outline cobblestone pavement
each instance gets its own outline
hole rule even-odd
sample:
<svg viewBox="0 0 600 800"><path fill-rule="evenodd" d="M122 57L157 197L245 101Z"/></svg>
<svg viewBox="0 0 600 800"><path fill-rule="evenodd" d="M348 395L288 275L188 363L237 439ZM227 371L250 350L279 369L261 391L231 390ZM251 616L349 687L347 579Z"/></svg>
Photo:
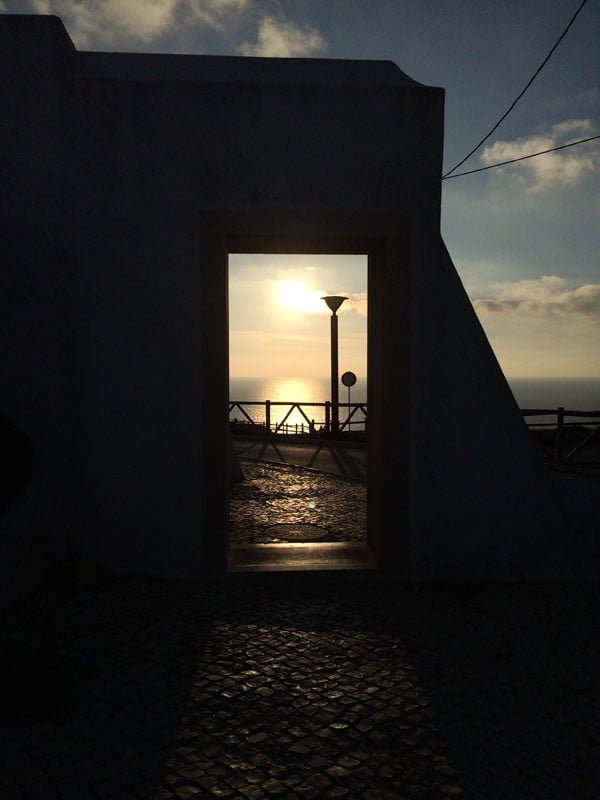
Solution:
<svg viewBox="0 0 600 800"><path fill-rule="evenodd" d="M232 544L276 543L288 541L285 535L285 528L272 528L273 525L288 525L295 523L323 528L323 541L364 541L366 537L367 490L365 484L338 476L303 469L257 463L243 460L241 465L246 479L233 487L230 498L229 536Z"/></svg>
<svg viewBox="0 0 600 800"><path fill-rule="evenodd" d="M241 576L210 584L121 578L73 597L26 606L3 621L2 689L3 719L0 729L0 796L3 800L45 798L152 798L382 798L549 799L596 800L600 796L599 585L414 586L347 574Z"/></svg>

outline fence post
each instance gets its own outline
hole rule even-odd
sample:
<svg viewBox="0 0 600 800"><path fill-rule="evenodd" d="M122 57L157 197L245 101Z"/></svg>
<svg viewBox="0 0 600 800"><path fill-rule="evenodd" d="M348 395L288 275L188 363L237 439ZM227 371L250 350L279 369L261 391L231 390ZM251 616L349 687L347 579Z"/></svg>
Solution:
<svg viewBox="0 0 600 800"><path fill-rule="evenodd" d="M271 401L266 399L265 404L265 424L267 433L270 433L271 429L271 413L270 415L271 407Z"/></svg>
<svg viewBox="0 0 600 800"><path fill-rule="evenodd" d="M555 457L557 462L563 462L563 445L564 423L564 407L559 407L557 411L557 424L555 440Z"/></svg>
<svg viewBox="0 0 600 800"><path fill-rule="evenodd" d="M327 432L331 432L331 401L325 401L325 428Z"/></svg>

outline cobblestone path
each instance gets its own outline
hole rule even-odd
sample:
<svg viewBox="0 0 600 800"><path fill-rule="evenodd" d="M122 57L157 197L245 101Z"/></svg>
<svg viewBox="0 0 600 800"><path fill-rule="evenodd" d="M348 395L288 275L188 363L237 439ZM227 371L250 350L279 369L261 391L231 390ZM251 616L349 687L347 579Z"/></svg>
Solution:
<svg viewBox="0 0 600 800"><path fill-rule="evenodd" d="M0 796L3 800L45 798L183 800L187 798L353 798L503 800L596 800L600 796L599 589L598 585L412 586L355 576L282 575L242 577L212 584L123 579L68 599L30 605L3 621L0 747Z"/></svg>
<svg viewBox="0 0 600 800"><path fill-rule="evenodd" d="M230 498L230 512L229 531L231 544L278 543L288 541L279 529L270 529L274 525L297 523L323 527L326 541L361 541L366 538L367 484L337 476L294 467L280 466L242 461L245 481L234 486Z"/></svg>

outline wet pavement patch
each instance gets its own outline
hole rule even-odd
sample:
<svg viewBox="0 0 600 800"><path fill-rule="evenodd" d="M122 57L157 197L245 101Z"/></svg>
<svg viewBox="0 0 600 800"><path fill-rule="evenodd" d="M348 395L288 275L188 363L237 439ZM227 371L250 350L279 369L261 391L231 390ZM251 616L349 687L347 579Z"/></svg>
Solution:
<svg viewBox="0 0 600 800"><path fill-rule="evenodd" d="M364 542L366 538L367 491L365 483L350 480L342 477L301 468L243 461L244 481L235 485L231 490L229 513L229 537L232 544L256 544L309 541Z"/></svg>

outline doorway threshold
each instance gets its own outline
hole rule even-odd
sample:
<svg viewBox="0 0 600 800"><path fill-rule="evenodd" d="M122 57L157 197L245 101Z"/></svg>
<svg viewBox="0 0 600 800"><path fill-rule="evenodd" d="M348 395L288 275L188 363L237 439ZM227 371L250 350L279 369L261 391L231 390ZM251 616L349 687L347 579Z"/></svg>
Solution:
<svg viewBox="0 0 600 800"><path fill-rule="evenodd" d="M367 544L362 542L327 542L321 543L296 542L279 544L247 544L231 546L229 553L228 572L287 572L310 571L314 572L360 570L376 570L376 565L373 553Z"/></svg>

